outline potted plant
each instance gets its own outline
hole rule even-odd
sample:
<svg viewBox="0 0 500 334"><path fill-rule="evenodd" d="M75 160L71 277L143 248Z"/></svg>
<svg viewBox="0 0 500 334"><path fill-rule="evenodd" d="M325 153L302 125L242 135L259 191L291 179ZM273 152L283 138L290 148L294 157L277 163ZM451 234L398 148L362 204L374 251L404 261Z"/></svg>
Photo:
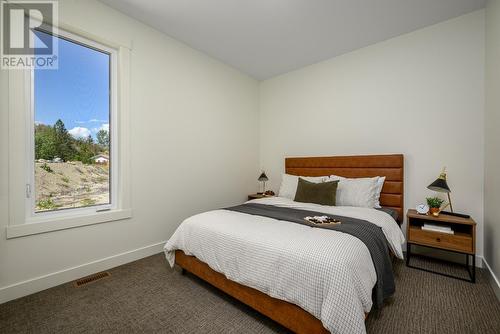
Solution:
<svg viewBox="0 0 500 334"><path fill-rule="evenodd" d="M430 209L430 213L434 216L439 216L441 204L442 206L443 202L445 201L437 197L427 197L426 200L428 205Z"/></svg>

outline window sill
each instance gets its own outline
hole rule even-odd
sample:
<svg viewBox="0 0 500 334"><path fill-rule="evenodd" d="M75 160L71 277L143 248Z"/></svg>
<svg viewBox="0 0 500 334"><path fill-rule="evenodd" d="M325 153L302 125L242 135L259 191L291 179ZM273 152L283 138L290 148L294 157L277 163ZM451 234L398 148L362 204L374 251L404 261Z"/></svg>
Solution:
<svg viewBox="0 0 500 334"><path fill-rule="evenodd" d="M63 217L48 219L37 222L15 225L6 226L6 238L11 239L25 236L38 234L61 230L84 226L92 225L106 222L115 221L131 218L132 216L132 209L120 209L111 211L92 213L94 214L85 215L74 217Z"/></svg>

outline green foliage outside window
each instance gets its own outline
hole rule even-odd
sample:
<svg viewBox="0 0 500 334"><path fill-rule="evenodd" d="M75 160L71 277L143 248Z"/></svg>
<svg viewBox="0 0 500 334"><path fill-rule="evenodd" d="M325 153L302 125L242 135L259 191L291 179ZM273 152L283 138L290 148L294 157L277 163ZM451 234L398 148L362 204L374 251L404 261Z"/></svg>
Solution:
<svg viewBox="0 0 500 334"><path fill-rule="evenodd" d="M35 159L39 159L52 160L59 157L62 161L80 161L86 164L90 164L94 162L92 158L99 153L109 152L109 135L108 131L101 129L97 134L97 139L98 143L95 143L93 138L90 135L86 138L74 138L67 130L63 122L59 119L53 126L42 124L35 125Z"/></svg>

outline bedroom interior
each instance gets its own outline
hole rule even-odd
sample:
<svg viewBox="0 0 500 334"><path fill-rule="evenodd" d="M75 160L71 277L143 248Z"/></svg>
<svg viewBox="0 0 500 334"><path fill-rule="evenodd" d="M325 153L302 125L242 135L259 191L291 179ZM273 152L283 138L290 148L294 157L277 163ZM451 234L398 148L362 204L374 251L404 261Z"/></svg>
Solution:
<svg viewBox="0 0 500 334"><path fill-rule="evenodd" d="M0 92L0 253L0 333L144 332L193 333L500 333L500 176L500 133L500 0L350 1L344 0L253 2L223 0L205 1L71 0L39 1L30 13L30 2L2 1ZM30 55L45 59L40 47L48 45L57 63L20 67L11 45L15 34L15 14L20 12L26 35L35 36Z"/></svg>

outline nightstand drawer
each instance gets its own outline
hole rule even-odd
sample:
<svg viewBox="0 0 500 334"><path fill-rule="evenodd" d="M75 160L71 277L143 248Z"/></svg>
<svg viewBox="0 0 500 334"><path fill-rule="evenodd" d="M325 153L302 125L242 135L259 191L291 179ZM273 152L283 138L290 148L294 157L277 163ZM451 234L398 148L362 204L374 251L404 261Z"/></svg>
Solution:
<svg viewBox="0 0 500 334"><path fill-rule="evenodd" d="M410 233L408 242L414 242L419 243L433 247L472 253L473 251L473 241L472 237L466 235L456 234L455 235L430 231L426 231L416 227L409 228Z"/></svg>

